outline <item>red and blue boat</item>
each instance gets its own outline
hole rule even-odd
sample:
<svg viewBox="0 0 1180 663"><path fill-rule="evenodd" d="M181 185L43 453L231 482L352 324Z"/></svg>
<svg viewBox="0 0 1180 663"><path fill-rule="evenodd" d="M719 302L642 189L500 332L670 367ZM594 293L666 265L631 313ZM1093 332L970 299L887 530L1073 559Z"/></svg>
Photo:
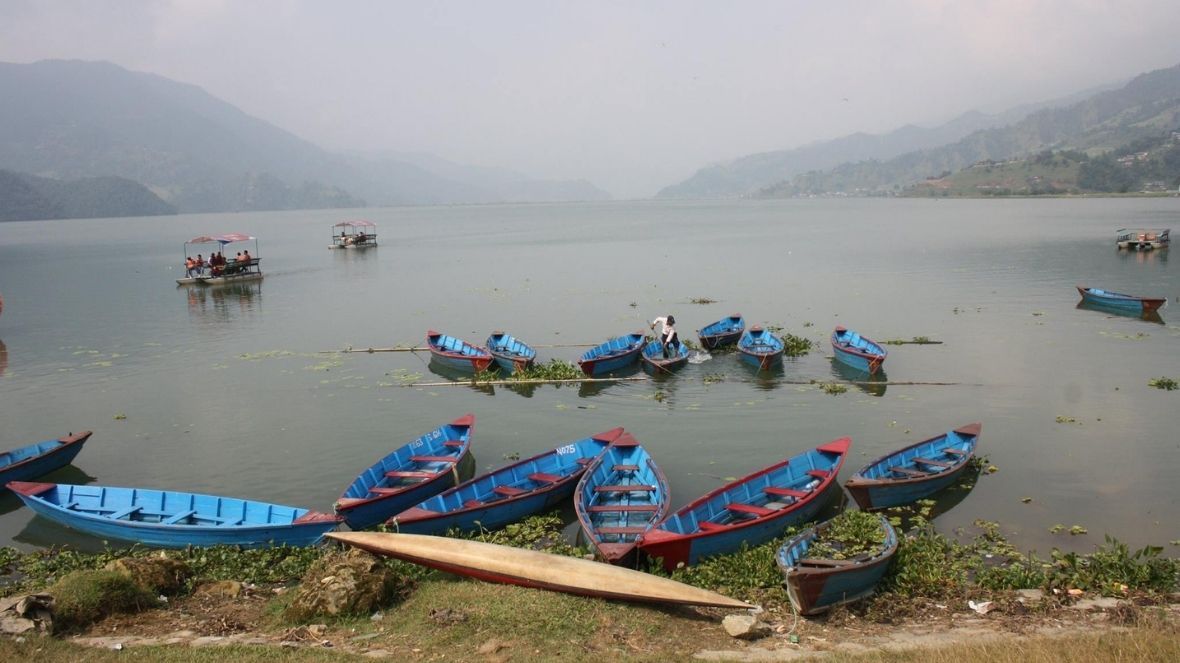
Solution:
<svg viewBox="0 0 1180 663"><path fill-rule="evenodd" d="M698 330L698 337L704 349L709 350L737 343L745 330L745 321L741 314L736 313L727 317L712 323Z"/></svg>
<svg viewBox="0 0 1180 663"><path fill-rule="evenodd" d="M668 510L670 495L666 478L645 449L628 433L623 433L601 454L590 463L575 489L574 506L582 531L600 557L613 564L628 564L634 561L639 536L663 519Z"/></svg>
<svg viewBox="0 0 1180 663"><path fill-rule="evenodd" d="M84 444L92 435L92 431L84 431L77 434L71 433L65 437L39 442L8 451L0 453L0 487L12 481L28 481L70 464L82 449Z"/></svg>
<svg viewBox="0 0 1180 663"><path fill-rule="evenodd" d="M663 344L658 340L652 340L644 345L641 355L642 364L645 371L654 376L669 375L687 365L689 357L689 350L684 344L678 344L674 350L670 350L668 356L664 356Z"/></svg>
<svg viewBox="0 0 1180 663"><path fill-rule="evenodd" d="M813 615L871 595L886 572L898 546L897 532L883 516L877 515L885 534L883 546L878 551L842 560L808 557L809 547L832 522L827 521L792 538L778 550L776 561L783 573L790 601L796 612L802 615Z"/></svg>
<svg viewBox="0 0 1180 663"><path fill-rule="evenodd" d="M782 364L785 346L782 340L770 331L756 324L741 335L737 345L740 359L744 362L762 370L769 370Z"/></svg>
<svg viewBox="0 0 1180 663"><path fill-rule="evenodd" d="M340 517L295 507L234 498L155 489L25 482L15 481L7 485L23 502L40 516L72 529L105 539L116 539L153 547L176 548L223 545L253 548L285 545L308 546L317 543L325 533L338 527Z"/></svg>
<svg viewBox="0 0 1180 663"><path fill-rule="evenodd" d="M1084 302L1104 307L1137 313L1148 313L1157 310L1166 304L1166 298L1150 298L1112 292L1096 288L1091 288L1080 285L1076 287Z"/></svg>
<svg viewBox="0 0 1180 663"><path fill-rule="evenodd" d="M866 510L886 508L904 505L927 497L956 482L974 458L982 426L978 421L898 450L871 462L849 479L845 486L860 508Z"/></svg>
<svg viewBox="0 0 1180 663"><path fill-rule="evenodd" d="M857 332L838 325L831 336L831 343L836 360L862 372L871 375L876 374L881 367L886 358L888 353L882 346L868 338L862 336Z"/></svg>
<svg viewBox="0 0 1180 663"><path fill-rule="evenodd" d="M613 338L585 352L577 363L585 374L592 377L596 377L622 370L634 364L638 359L646 339L645 335L640 333L633 333Z"/></svg>
<svg viewBox="0 0 1180 663"><path fill-rule="evenodd" d="M444 534L450 530L470 531L484 529L496 529L534 514L553 508L569 499L587 466L612 443L625 433L621 427L578 440L481 476L449 489L398 514L387 523L403 533L422 534Z"/></svg>
<svg viewBox="0 0 1180 663"><path fill-rule="evenodd" d="M671 571L683 565L692 565L707 557L734 552L744 545L755 546L779 536L789 526L811 520L839 489L837 476L847 456L851 443L850 438L845 437L827 443L713 490L681 508L641 536L639 548L650 557L661 558L666 570Z"/></svg>
<svg viewBox="0 0 1180 663"><path fill-rule="evenodd" d="M525 370L533 365L537 355L536 350L522 341L502 331L495 331L488 338L485 345L503 374L509 375Z"/></svg>
<svg viewBox="0 0 1180 663"><path fill-rule="evenodd" d="M358 530L376 525L422 501L460 483L460 465L470 465L470 447L475 420L474 414L468 414L413 440L390 453L363 471L344 492L335 505L335 512L345 519L351 529Z"/></svg>
<svg viewBox="0 0 1180 663"><path fill-rule="evenodd" d="M493 362L494 358L487 349L467 343L466 341L431 330L427 332L427 343L431 353L431 359L439 365L459 373L470 374L480 373L487 370Z"/></svg>

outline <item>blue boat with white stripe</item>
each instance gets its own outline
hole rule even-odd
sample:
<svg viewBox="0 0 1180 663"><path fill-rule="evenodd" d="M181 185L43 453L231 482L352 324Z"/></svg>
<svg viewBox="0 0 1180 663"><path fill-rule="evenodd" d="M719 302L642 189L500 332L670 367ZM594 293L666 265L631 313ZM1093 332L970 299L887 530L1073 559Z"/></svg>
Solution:
<svg viewBox="0 0 1180 663"><path fill-rule="evenodd" d="M878 551L842 560L811 557L807 554L811 545L833 521L827 521L794 537L781 547L776 555L776 561L783 573L790 600L796 612L802 615L815 615L836 606L852 602L871 595L886 572L898 546L897 532L883 516L878 515L884 534L884 542Z"/></svg>
<svg viewBox="0 0 1180 663"><path fill-rule="evenodd" d="M645 335L640 333L633 333L613 338L585 352L578 361L578 365L585 374L592 377L596 377L609 374L630 367L637 361L645 341Z"/></svg>
<svg viewBox="0 0 1180 663"><path fill-rule="evenodd" d="M12 481L26 481L37 478L71 463L91 435L92 431L84 431L77 434L72 433L62 438L39 442L5 452L0 453L0 487Z"/></svg>
<svg viewBox="0 0 1180 663"><path fill-rule="evenodd" d="M760 326L756 325L743 333L738 343L739 356L742 361L762 370L769 370L782 364L785 347L783 341L774 334Z"/></svg>
<svg viewBox="0 0 1180 663"><path fill-rule="evenodd" d="M509 375L531 367L537 356L536 350L527 344L512 336L502 331L495 331L487 338L486 347L503 373Z"/></svg>
<svg viewBox="0 0 1180 663"><path fill-rule="evenodd" d="M9 482L8 487L37 514L72 529L105 539L116 539L153 547L176 548L223 545L253 548L284 545L305 546L317 543L326 532L336 528L340 520L337 516L294 507L234 498L155 489L24 482Z"/></svg>
<svg viewBox="0 0 1180 663"><path fill-rule="evenodd" d="M496 529L529 516L555 507L570 498L587 465L625 432L619 427L557 448L481 476L449 489L400 513L387 523L402 533L441 535L450 530L472 531L483 529Z"/></svg>
<svg viewBox="0 0 1180 663"><path fill-rule="evenodd" d="M870 375L875 374L880 369L888 354L882 346L854 331L838 325L831 336L831 343L834 353L835 359L853 368Z"/></svg>
<svg viewBox="0 0 1180 663"><path fill-rule="evenodd" d="M629 564L634 562L638 537L664 518L668 510L670 495L666 478L645 449L628 433L623 433L604 452L594 459L578 483L574 497L575 510L583 532L600 557L613 564Z"/></svg>
<svg viewBox="0 0 1180 663"><path fill-rule="evenodd" d="M969 424L898 450L873 461L860 470L846 483L846 487L861 509L867 510L893 507L908 504L927 497L956 482L974 458L982 426L979 422Z"/></svg>

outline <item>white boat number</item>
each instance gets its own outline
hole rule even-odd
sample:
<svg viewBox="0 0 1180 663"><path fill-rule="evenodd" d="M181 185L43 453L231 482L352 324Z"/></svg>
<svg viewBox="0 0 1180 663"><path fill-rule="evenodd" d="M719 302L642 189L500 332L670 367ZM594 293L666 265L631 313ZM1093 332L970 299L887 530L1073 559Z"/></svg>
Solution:
<svg viewBox="0 0 1180 663"><path fill-rule="evenodd" d="M557 454L562 455L571 454L576 452L576 445L571 444L558 448L555 450Z"/></svg>

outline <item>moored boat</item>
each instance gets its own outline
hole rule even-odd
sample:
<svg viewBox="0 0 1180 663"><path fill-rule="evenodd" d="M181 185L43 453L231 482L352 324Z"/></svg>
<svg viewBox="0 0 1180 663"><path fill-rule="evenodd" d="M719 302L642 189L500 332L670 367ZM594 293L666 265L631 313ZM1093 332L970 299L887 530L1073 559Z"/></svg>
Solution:
<svg viewBox="0 0 1180 663"><path fill-rule="evenodd" d="M698 330L698 337L703 348L707 350L734 344L740 339L745 329L745 321L741 314L736 313L732 315L712 323Z"/></svg>
<svg viewBox="0 0 1180 663"><path fill-rule="evenodd" d="M589 376L595 377L607 374L627 368L636 362L645 342L645 336L640 333L633 333L613 338L585 352L577 362L582 371Z"/></svg>
<svg viewBox="0 0 1180 663"><path fill-rule="evenodd" d="M809 548L829 525L831 520L808 530L787 541L778 551L775 559L783 573L792 607L801 615L811 615L823 612L833 607L870 596L885 573L897 549L898 539L896 531L883 516L877 515L885 534L883 546L875 552L846 559L808 557Z"/></svg>
<svg viewBox="0 0 1180 663"><path fill-rule="evenodd" d="M397 527L398 532L420 534L443 534L452 529L466 531L482 529L496 529L530 515L552 508L570 498L587 465L625 432L620 427L564 445L473 479L449 489L397 514L386 524Z"/></svg>
<svg viewBox="0 0 1180 663"><path fill-rule="evenodd" d="M628 433L623 433L601 454L594 459L579 481L574 497L575 510L583 532L600 557L613 564L625 564L633 561L639 535L647 531L667 513L670 495L666 478L645 449Z"/></svg>
<svg viewBox="0 0 1180 663"><path fill-rule="evenodd" d="M748 609L751 605L716 593L650 574L583 559L477 541L424 535L366 532L341 532L328 535L332 538L376 554L393 557L428 567L489 582L509 584L585 596L617 600Z"/></svg>
<svg viewBox="0 0 1180 663"><path fill-rule="evenodd" d="M222 235L196 237L184 243L186 277L176 280L178 285L222 285L261 280L263 276L260 267L257 238L241 233L230 233ZM227 245L245 242L254 242L254 253L250 254L249 249L239 253L234 259L225 259L222 253ZM198 254L199 261L193 266L189 267L192 251L190 247L201 245L217 245L219 249L215 254L211 253L207 261L202 254Z"/></svg>
<svg viewBox="0 0 1180 663"><path fill-rule="evenodd" d="M494 359L487 349L467 343L466 341L431 330L427 332L427 343L431 353L432 360L445 367L464 374L473 374L485 371L492 365Z"/></svg>
<svg viewBox="0 0 1180 663"><path fill-rule="evenodd" d="M671 571L682 565L693 565L703 558L735 551L744 545L755 546L779 536L788 526L811 520L839 489L837 476L848 454L852 440L846 436L760 470L709 492L678 510L640 537L639 548L649 556L661 558L665 569Z"/></svg>
<svg viewBox="0 0 1180 663"><path fill-rule="evenodd" d="M771 332L758 325L754 325L742 334L737 346L741 360L761 370L769 370L782 363L785 347L783 341Z"/></svg>
<svg viewBox="0 0 1180 663"><path fill-rule="evenodd" d="M234 498L154 489L24 482L14 481L7 486L28 506L39 515L65 526L97 537L133 542L153 547L180 548L191 546L229 545L250 548L284 545L307 546L318 542L325 532L335 528L340 520L337 516L295 507Z"/></svg>
<svg viewBox="0 0 1180 663"><path fill-rule="evenodd" d="M1113 292L1097 288L1093 288L1077 285L1077 289L1084 302L1129 311L1135 313L1140 313L1156 311L1166 304L1166 298L1149 298Z"/></svg>
<svg viewBox="0 0 1180 663"><path fill-rule="evenodd" d="M353 530L363 529L380 523L408 508L461 482L459 466L470 458L470 448L475 420L474 414L468 414L417 438L391 452L363 471L342 494L335 504L335 511L344 518Z"/></svg>
<svg viewBox="0 0 1180 663"><path fill-rule="evenodd" d="M880 369L888 354L882 346L854 331L838 325L831 336L831 343L836 360L840 361L851 367L873 376Z"/></svg>
<svg viewBox="0 0 1180 663"><path fill-rule="evenodd" d="M504 374L509 375L526 369L532 366L537 356L536 350L522 341L502 331L494 331L488 338L486 342L487 349Z"/></svg>
<svg viewBox="0 0 1180 663"><path fill-rule="evenodd" d="M860 507L865 510L887 508L907 504L927 497L957 481L974 457L982 425L978 422L963 426L892 452L869 463L847 481L845 487Z"/></svg>
<svg viewBox="0 0 1180 663"><path fill-rule="evenodd" d="M644 345L641 355L642 364L645 371L654 376L669 375L687 365L689 357L689 350L684 344L678 344L674 350L669 350L668 356L664 356L663 344L657 340L652 340Z"/></svg>
<svg viewBox="0 0 1180 663"><path fill-rule="evenodd" d="M376 226L373 222L365 220L349 220L336 223L332 228L332 241L328 249L363 249L377 246L377 239Z"/></svg>
<svg viewBox="0 0 1180 663"><path fill-rule="evenodd" d="M0 487L12 481L27 481L41 476L71 463L91 436L92 431L84 431L77 434L71 433L65 437L38 442L15 449L0 453Z"/></svg>

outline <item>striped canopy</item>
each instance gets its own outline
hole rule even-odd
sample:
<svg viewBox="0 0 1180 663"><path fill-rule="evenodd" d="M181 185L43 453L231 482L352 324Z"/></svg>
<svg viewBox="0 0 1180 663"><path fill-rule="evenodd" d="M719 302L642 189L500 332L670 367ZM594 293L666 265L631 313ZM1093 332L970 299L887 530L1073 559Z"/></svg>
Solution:
<svg viewBox="0 0 1180 663"><path fill-rule="evenodd" d="M353 221L343 221L335 224L334 227L346 227L350 226L355 227L375 227L375 223L365 220L357 220Z"/></svg>
<svg viewBox="0 0 1180 663"><path fill-rule="evenodd" d="M229 233L227 234L212 236L202 236L191 239L186 243L193 244L220 243L222 246L230 243L255 240L255 237L239 233Z"/></svg>

